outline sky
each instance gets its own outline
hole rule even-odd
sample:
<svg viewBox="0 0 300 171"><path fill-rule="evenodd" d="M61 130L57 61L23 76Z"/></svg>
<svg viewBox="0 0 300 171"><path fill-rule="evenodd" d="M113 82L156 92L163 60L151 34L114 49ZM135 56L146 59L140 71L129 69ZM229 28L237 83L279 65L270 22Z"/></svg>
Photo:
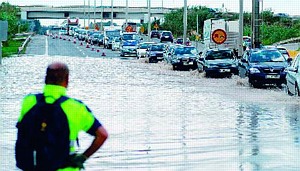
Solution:
<svg viewBox="0 0 300 171"><path fill-rule="evenodd" d="M95 1L97 6L100 6L102 1L104 6L111 6L111 0L53 0L0 0L3 2L8 2L14 5L26 6L27 5L44 5L55 6L78 5L83 5L85 1L87 6L89 1L90 1L90 5L94 5ZM275 13L286 13L290 15L300 15L300 0L259 0L263 2L262 4L263 9L271 9ZM222 8L222 3L226 9L231 12L239 12L239 0L187 0L188 6L206 6L212 8ZM184 3L184 0L151 0L151 6L156 7L170 7L172 8L177 7L183 7ZM147 7L147 0L128 0L128 6L140 6ZM251 12L252 8L252 0L244 0L244 11ZM113 4L116 6L126 6L126 0L113 0Z"/></svg>

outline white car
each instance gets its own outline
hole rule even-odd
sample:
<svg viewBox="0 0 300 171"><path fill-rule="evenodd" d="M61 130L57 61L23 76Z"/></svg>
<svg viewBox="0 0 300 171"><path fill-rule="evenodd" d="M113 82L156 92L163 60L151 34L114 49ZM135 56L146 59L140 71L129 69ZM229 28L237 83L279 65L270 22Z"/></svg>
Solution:
<svg viewBox="0 0 300 171"><path fill-rule="evenodd" d="M149 45L156 43L154 42L143 42L139 44L137 48L137 59L142 58L146 56L146 49L147 49Z"/></svg>
<svg viewBox="0 0 300 171"><path fill-rule="evenodd" d="M112 51L119 50L120 48L120 37L114 37L114 39L112 41Z"/></svg>

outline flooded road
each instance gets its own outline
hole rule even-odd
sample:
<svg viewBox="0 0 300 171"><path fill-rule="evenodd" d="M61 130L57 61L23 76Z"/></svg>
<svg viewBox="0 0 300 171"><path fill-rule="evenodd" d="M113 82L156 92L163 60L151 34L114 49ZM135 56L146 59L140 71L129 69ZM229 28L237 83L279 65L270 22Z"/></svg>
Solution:
<svg viewBox="0 0 300 171"><path fill-rule="evenodd" d="M195 71L173 71L171 67L163 63L153 64L146 63L142 60L124 60L115 58L44 56L21 56L23 57L7 58L3 59L3 64L0 68L0 117L1 121L0 130L1 137L0 142L1 157L0 168L4 171L16 171L14 156L14 145L16 138L16 130L15 126L19 113L22 98L27 94L40 92L44 84L44 78L47 65L53 61L61 61L67 63L70 69L70 84L68 90L68 95L75 98L80 99L88 105L96 116L108 130L110 137L101 149L88 160L85 165L87 171L110 170L147 170L226 171L292 171L300 170L300 164L298 160L300 152L300 125L299 121L300 111L299 104L300 98L287 96L282 90L276 88L256 89L249 87L247 80L238 77L219 79L207 78ZM79 136L80 144L79 151L83 151L91 142L92 138L83 133Z"/></svg>

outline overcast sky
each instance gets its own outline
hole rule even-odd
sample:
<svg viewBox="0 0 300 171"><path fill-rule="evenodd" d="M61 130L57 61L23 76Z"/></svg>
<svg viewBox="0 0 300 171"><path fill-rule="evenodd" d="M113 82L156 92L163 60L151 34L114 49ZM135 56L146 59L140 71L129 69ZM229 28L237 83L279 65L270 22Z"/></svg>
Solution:
<svg viewBox="0 0 300 171"><path fill-rule="evenodd" d="M272 9L273 12L278 13L287 13L291 15L300 15L300 0L263 0L263 9ZM20 6L29 5L47 5L54 6L77 5L84 5L84 0L0 0L3 2L8 2L14 5L22 5ZM198 5L205 6L213 8L221 8L223 3L225 8L232 12L239 12L239 0L187 0L189 6ZM164 6L165 7L182 7L184 0L151 0L151 6L158 7ZM128 0L129 6L147 6L147 0ZM244 11L251 11L252 4L252 0L244 0ZM126 6L126 0L113 0L114 5L119 6ZM103 6L111 6L111 0L103 0ZM100 6L102 0L96 0L96 6ZM90 4L93 5L95 0L90 0ZM87 6L89 0L85 0Z"/></svg>

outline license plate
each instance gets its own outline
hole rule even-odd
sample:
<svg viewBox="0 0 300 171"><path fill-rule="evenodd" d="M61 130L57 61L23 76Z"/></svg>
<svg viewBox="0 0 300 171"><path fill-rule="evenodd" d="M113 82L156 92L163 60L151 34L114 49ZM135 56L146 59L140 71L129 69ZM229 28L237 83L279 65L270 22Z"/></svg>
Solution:
<svg viewBox="0 0 300 171"><path fill-rule="evenodd" d="M279 79L280 77L280 75L266 75L266 79Z"/></svg>
<svg viewBox="0 0 300 171"><path fill-rule="evenodd" d="M221 73L226 72L230 72L230 69L220 69L220 72L223 72Z"/></svg>
<svg viewBox="0 0 300 171"><path fill-rule="evenodd" d="M165 36L165 38L169 38L169 36Z"/></svg>

